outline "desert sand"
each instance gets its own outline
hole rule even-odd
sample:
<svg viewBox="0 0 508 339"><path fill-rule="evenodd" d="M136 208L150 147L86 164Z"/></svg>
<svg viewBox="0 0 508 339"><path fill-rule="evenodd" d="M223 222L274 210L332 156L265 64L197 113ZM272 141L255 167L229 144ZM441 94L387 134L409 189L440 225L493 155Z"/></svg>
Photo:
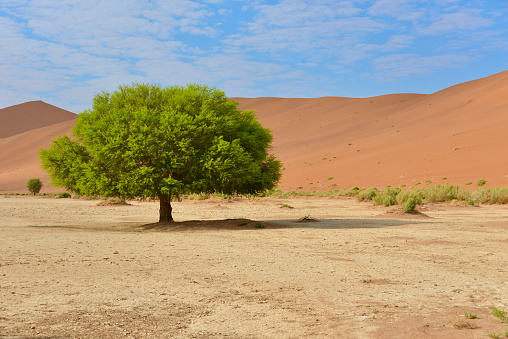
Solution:
<svg viewBox="0 0 508 339"><path fill-rule="evenodd" d="M266 98L234 98L242 109L254 110L262 124L273 131L273 152L284 164L284 174L278 187L284 190L325 190L337 188L398 186L405 185L409 188L428 180L442 184L448 182L460 186L483 179L487 180L487 186L508 186L508 158L504 156L508 142L506 127L508 123L508 71L458 85L428 95L416 94L394 94L368 98L352 98L330 97L310 99ZM54 136L71 133L75 116L41 102L33 102L0 110L0 193L15 192L27 192L26 183L30 178L39 178L46 184L41 192L51 192L56 190L47 184L50 180L40 167L37 153L39 148L47 147ZM44 121L52 121L52 124L42 123L30 127L24 122L45 115ZM5 126L25 126L22 131L16 129L16 134Z"/></svg>
<svg viewBox="0 0 508 339"><path fill-rule="evenodd" d="M174 203L175 225L157 224L157 202L132 202L127 206L98 206L97 200L60 199L0 196L0 338L487 338L487 331L501 333L506 326L490 314L493 306L508 308L508 206L464 207L426 204L422 210L425 215L400 216L380 207L350 199L276 199L272 198L188 201ZM305 215L318 220L313 222L298 222ZM477 314L477 320L464 318L465 312ZM254 222L261 222L266 228L253 228ZM238 219L248 221L246 226L237 226Z"/></svg>

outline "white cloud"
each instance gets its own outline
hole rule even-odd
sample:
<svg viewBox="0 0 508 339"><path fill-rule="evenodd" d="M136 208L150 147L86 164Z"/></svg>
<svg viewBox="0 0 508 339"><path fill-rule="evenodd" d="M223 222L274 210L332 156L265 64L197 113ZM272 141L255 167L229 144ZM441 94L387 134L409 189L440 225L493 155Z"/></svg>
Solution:
<svg viewBox="0 0 508 339"><path fill-rule="evenodd" d="M419 30L418 33L425 35L441 35L451 33L457 33L461 31L471 31L483 28L490 27L493 23L493 21L480 15L479 11L475 10L464 9L457 12L451 13L445 13L440 15L428 26Z"/></svg>
<svg viewBox="0 0 508 339"><path fill-rule="evenodd" d="M271 55L275 58L290 53L304 55L309 62L317 63L331 57L343 60L349 59L354 55L347 50L361 42L364 36L383 32L388 26L381 21L365 16L361 16L363 10L349 1L336 2L332 1L324 1L310 2L285 0L275 5L265 5L253 6L257 12L252 21L248 22L245 29L239 33L230 35L224 40L225 44L244 50Z"/></svg>
<svg viewBox="0 0 508 339"><path fill-rule="evenodd" d="M375 71L374 76L379 79L385 79L387 80L415 75L429 74L441 70L458 67L470 61L471 57L465 55L451 54L428 56L423 56L412 54L396 54L375 59L372 63Z"/></svg>
<svg viewBox="0 0 508 339"><path fill-rule="evenodd" d="M456 0L348 0L282 0L278 1L264 0L243 1L239 0L98 0L76 1L38 0L5 0L0 3L0 45L9 47L0 49L0 106L5 106L10 97L41 99L77 111L89 106L92 95L103 89L114 90L119 85L137 81L169 85L196 82L223 88L229 95L262 96L306 96L341 95L341 90L354 91L348 84L364 73L379 79L392 79L437 72L443 69L468 65L494 50L500 53L508 50L506 19L499 10L487 10L487 2L468 2Z"/></svg>

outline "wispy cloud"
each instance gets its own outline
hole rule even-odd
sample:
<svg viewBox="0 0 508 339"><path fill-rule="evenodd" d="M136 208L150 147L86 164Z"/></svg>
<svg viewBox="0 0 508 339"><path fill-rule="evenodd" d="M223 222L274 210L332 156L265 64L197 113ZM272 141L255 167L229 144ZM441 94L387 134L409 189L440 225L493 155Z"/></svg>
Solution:
<svg viewBox="0 0 508 339"><path fill-rule="evenodd" d="M471 60L471 57L464 55L450 54L431 56L422 56L411 54L395 54L375 59L372 63L374 68L374 72L372 76L379 79L386 80L395 80L398 78L419 75L445 69L462 67L461 66Z"/></svg>
<svg viewBox="0 0 508 339"><path fill-rule="evenodd" d="M224 89L230 96L305 96L383 94L384 86L375 79L404 79L405 91L409 78L415 77L413 92L430 76L445 69L459 69L456 74L462 77L465 70L481 68L487 74L508 68L508 63L499 54L508 51L507 6L497 2L446 0L345 0L341 1L265 0L242 1L238 0L113 0L109 1L5 0L0 3L0 53L0 107L41 99L70 110L80 111L89 106L92 95L104 89L112 90L122 83L151 82L167 85L195 82L204 83ZM361 86L358 79L365 79Z"/></svg>
<svg viewBox="0 0 508 339"><path fill-rule="evenodd" d="M493 20L482 16L480 10L463 9L456 12L440 14L436 17L430 25L419 30L418 33L424 35L439 35L453 33L458 33L462 31L474 31L480 28L485 28L493 25Z"/></svg>

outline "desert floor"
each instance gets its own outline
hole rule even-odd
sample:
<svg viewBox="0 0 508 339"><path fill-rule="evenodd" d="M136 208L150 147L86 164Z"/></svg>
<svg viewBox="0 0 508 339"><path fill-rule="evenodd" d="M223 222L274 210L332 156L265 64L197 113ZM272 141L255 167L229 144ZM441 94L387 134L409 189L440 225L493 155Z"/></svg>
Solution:
<svg viewBox="0 0 508 339"><path fill-rule="evenodd" d="M174 202L175 225L154 224L158 218L158 204L154 202L132 202L127 206L98 206L98 201L33 197L0 196L0 338L386 338L487 338L487 332L503 332L506 325L490 314L493 306L508 309L508 206L461 207L442 204L423 206L423 215L402 216L380 207L350 199L305 198L281 199L274 198L190 201ZM465 319L464 311L478 314L478 319ZM298 222L304 216L315 218L316 222ZM248 219L247 225L238 227L236 219ZM254 222L261 222L266 228L254 228Z"/></svg>

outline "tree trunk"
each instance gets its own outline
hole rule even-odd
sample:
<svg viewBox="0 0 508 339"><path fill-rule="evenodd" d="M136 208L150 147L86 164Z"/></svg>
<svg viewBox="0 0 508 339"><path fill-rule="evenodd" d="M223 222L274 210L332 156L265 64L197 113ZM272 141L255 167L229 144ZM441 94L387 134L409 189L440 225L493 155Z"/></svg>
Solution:
<svg viewBox="0 0 508 339"><path fill-rule="evenodd" d="M159 196L160 204L160 215L159 222L173 222L172 212L171 199L164 197Z"/></svg>

